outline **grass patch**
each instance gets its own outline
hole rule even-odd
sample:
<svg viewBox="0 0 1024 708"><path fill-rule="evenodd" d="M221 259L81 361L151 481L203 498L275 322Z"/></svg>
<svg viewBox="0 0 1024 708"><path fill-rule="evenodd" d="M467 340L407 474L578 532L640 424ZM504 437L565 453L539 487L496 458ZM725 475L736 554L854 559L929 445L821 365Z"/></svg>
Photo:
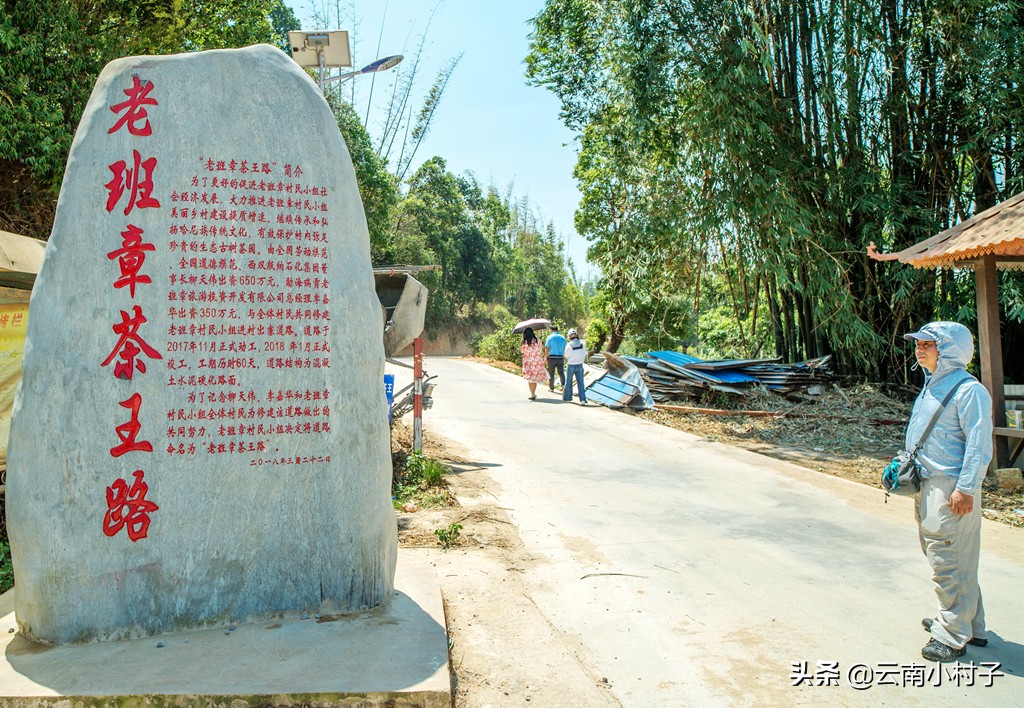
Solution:
<svg viewBox="0 0 1024 708"><path fill-rule="evenodd" d="M413 452L400 460L396 460L393 469L392 497L393 505L396 510L403 510L409 503L421 508L449 506L451 503L449 493L444 482L444 476L450 472L449 468L439 461L426 457L421 453Z"/></svg>

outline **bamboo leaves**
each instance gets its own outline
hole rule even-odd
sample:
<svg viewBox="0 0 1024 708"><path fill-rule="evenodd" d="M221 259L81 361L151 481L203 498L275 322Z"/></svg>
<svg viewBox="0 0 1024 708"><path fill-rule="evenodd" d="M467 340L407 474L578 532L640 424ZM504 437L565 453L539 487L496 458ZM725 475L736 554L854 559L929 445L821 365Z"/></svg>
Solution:
<svg viewBox="0 0 1024 708"><path fill-rule="evenodd" d="M777 353L791 358L834 353L846 371L882 377L904 368L903 358L889 347L893 334L939 313L969 315L969 310L943 310L944 297L966 302L971 294L951 279L868 263L863 251L872 239L894 250L913 243L1022 188L1023 127L1020 0L935 0L859 3L852 0L618 0L599 4L552 0L538 18L528 65L531 81L552 89L562 102L567 125L578 129L582 146L577 176L585 196L578 225L594 241L593 254L615 264L612 272L641 273L645 258L628 245L640 241L689 261L672 285L699 300L701 292L718 292L732 313L735 336L741 347L752 348L750 315L766 302ZM638 186L672 182L672 190L634 190L619 208L630 226L588 217L588 184L595 180L587 136L597 129L605 134L628 133L631 139L608 150L603 170ZM665 284L632 280L630 286L655 292Z"/></svg>

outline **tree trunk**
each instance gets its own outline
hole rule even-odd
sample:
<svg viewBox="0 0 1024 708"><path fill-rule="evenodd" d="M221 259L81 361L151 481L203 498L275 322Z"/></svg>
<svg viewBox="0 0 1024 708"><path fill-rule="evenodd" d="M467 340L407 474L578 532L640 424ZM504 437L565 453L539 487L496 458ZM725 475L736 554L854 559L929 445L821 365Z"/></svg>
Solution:
<svg viewBox="0 0 1024 708"><path fill-rule="evenodd" d="M785 361L789 360L782 320L774 280L774 276L769 276L765 278L766 299L769 307L776 355Z"/></svg>

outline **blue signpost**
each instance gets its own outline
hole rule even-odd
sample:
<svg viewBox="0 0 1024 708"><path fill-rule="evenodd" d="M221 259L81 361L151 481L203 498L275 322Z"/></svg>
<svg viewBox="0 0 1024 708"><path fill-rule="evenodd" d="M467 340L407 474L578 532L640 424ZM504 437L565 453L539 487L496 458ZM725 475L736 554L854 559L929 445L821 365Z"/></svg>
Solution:
<svg viewBox="0 0 1024 708"><path fill-rule="evenodd" d="M384 385L386 397L388 405L388 420L390 425L391 419L392 407L393 403L394 387L395 378L393 374L384 374Z"/></svg>

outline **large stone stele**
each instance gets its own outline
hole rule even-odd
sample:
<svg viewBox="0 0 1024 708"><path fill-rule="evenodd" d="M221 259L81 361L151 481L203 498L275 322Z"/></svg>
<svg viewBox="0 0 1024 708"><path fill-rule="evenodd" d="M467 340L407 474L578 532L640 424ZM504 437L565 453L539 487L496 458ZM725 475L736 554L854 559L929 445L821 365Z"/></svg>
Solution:
<svg viewBox="0 0 1024 708"><path fill-rule="evenodd" d="M391 472L383 373L382 330L371 270L367 229L350 157L328 106L311 80L284 53L267 45L186 55L124 58L105 67L86 107L70 155L46 256L32 296L22 379L13 414L8 471L7 511L16 583L16 615L23 634L42 643L63 643L120 638L301 612L341 613L379 605L393 592L397 529L390 503Z"/></svg>

